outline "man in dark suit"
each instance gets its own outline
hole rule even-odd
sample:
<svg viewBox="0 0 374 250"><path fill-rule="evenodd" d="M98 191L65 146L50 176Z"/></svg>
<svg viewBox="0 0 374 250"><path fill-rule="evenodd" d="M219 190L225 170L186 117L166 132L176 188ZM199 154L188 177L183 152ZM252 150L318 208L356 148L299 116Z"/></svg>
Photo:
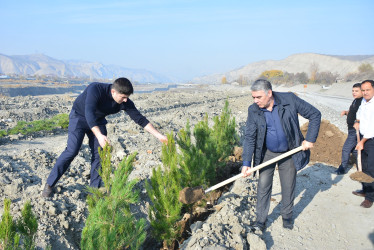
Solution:
<svg viewBox="0 0 374 250"><path fill-rule="evenodd" d="M309 149L313 147L318 135L321 119L321 113L314 107L292 93L287 93L273 92L271 83L267 80L259 79L252 84L251 88L254 104L249 106L244 139L243 144L243 163L242 172L244 176L249 176L251 168L280 155L301 145L303 150L278 162L278 167L282 190L281 213L283 221L283 227L289 229L293 229L293 220L292 216L295 194L296 172L304 167L308 164L310 156ZM254 230L264 231L270 205L273 176L276 164L275 163L260 169L257 191L256 222L254 226ZM309 125L305 140L301 132L298 119L298 114L309 120ZM253 156L253 166L250 165Z"/></svg>

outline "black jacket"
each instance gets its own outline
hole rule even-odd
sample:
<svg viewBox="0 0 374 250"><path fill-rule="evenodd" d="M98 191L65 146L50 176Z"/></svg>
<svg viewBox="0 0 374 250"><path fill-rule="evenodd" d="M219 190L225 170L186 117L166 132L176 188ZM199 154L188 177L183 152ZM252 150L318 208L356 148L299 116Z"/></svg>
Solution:
<svg viewBox="0 0 374 250"><path fill-rule="evenodd" d="M306 140L313 143L316 141L318 134L321 121L321 115L320 111L294 94L290 93L273 92L273 95L278 106L279 117L288 142L289 150L291 150L301 145L304 138L301 132L298 119L298 114L309 120L308 130L306 136ZM251 162L252 157L254 154L254 167L262 163L266 149L265 137L266 133L266 123L265 116L262 110L255 103L249 106L244 139L243 144L243 161L247 161ZM310 156L310 150L305 151L300 151L292 156L296 169L299 170L306 166L309 162Z"/></svg>
<svg viewBox="0 0 374 250"><path fill-rule="evenodd" d="M106 116L111 114L115 114L123 110L129 115L131 119L144 128L149 122L137 109L132 101L128 97L127 101L120 104L116 103L113 98L111 92L111 88L112 84L93 82L78 96L74 102L72 109L72 113L74 113L80 117L81 123L87 122L89 128L96 126L103 125L107 124Z"/></svg>
<svg viewBox="0 0 374 250"><path fill-rule="evenodd" d="M354 126L354 122L356 119L356 114L361 104L363 97L354 99L349 109L347 116L347 121L348 129L354 129L353 124Z"/></svg>

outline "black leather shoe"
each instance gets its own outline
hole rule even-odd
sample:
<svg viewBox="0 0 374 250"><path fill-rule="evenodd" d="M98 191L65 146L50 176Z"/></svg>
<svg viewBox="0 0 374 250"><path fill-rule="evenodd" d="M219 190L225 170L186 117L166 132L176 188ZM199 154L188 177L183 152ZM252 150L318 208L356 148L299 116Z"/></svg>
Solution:
<svg viewBox="0 0 374 250"><path fill-rule="evenodd" d="M45 186L42 192L42 196L45 197L50 197L52 194L53 190L51 186L47 184L45 184Z"/></svg>
<svg viewBox="0 0 374 250"><path fill-rule="evenodd" d="M354 191L351 193L357 196L364 197L365 197L365 192L362 190L356 190L358 191Z"/></svg>
<svg viewBox="0 0 374 250"><path fill-rule="evenodd" d="M335 172L337 175L344 175L346 172L345 168L341 165L339 167Z"/></svg>
<svg viewBox="0 0 374 250"><path fill-rule="evenodd" d="M294 224L292 219L282 219L283 221L283 226L284 228L292 230L293 228L293 224Z"/></svg>
<svg viewBox="0 0 374 250"><path fill-rule="evenodd" d="M359 205L362 207L366 208L370 208L372 206L373 202L366 199Z"/></svg>
<svg viewBox="0 0 374 250"><path fill-rule="evenodd" d="M251 230L252 228L252 232L254 232L256 234L262 234L262 233L265 229L265 223L255 222L252 227Z"/></svg>

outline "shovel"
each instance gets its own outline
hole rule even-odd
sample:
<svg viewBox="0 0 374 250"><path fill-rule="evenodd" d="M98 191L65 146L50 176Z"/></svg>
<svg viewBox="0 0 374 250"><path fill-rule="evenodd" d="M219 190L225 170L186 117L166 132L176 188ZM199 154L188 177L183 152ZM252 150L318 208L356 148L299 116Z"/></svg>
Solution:
<svg viewBox="0 0 374 250"><path fill-rule="evenodd" d="M181 190L179 194L179 201L180 201L185 204L191 204L203 198L204 194L206 194L225 185L234 181L242 177L244 177L242 173L239 174L230 178L211 187L205 190L201 187L197 187L191 188L192 187L187 187ZM289 156L302 150L302 146L300 146L296 148L276 157L259 165L255 167L250 169L249 171L252 172L256 171L264 167L272 164L279 161L280 160Z"/></svg>
<svg viewBox="0 0 374 250"><path fill-rule="evenodd" d="M361 152L361 151L362 150L357 150L357 165L358 171L350 175L350 178L355 181L367 183L371 183L374 182L374 178L362 172ZM356 129L357 141L358 143L360 140L359 130L357 129Z"/></svg>

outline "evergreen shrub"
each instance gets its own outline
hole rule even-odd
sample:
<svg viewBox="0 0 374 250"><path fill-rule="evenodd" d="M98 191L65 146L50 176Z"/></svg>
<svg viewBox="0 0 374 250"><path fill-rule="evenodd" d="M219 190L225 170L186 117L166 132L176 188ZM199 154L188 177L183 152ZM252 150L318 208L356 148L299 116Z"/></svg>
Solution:
<svg viewBox="0 0 374 250"><path fill-rule="evenodd" d="M31 122L22 121L18 121L16 126L10 129L6 130L0 130L0 138L7 135L21 134L25 135L41 131L51 131L54 129L58 128L62 128L64 129L68 127L69 123L69 118L68 114L59 114L49 119L31 121Z"/></svg>
<svg viewBox="0 0 374 250"><path fill-rule="evenodd" d="M4 212L1 219L0 226L0 249L27 249L28 250L35 249L35 237L37 230L38 226L37 219L31 209L30 201L26 202L21 212L21 217L18 221L14 221L12 216L10 213L10 207L11 201L8 199L4 199ZM23 244L21 248L20 243L21 239Z"/></svg>
<svg viewBox="0 0 374 250"><path fill-rule="evenodd" d="M168 141L167 145L163 145L162 156L163 170L160 166L153 170L153 174L149 183L146 183L146 188L151 201L149 216L151 221L152 231L155 237L165 242L169 246L179 237L181 233L177 225L178 220L180 220L182 209L184 205L178 201L179 195L179 191L184 187L206 186L215 184L216 180L217 172L225 165L225 161L232 152L234 147L239 141L235 128L236 126L234 117L231 120L231 113L227 100L220 116L213 118L214 125L210 129L207 115L199 122L195 125L192 135L189 121L187 121L186 128L179 131L176 141L178 146L178 151L172 134L168 135Z"/></svg>
<svg viewBox="0 0 374 250"><path fill-rule="evenodd" d="M181 179L180 172L178 168L178 156L174 139L172 134L168 134L168 143L162 147L162 160L164 169L162 170L160 166L156 169L153 169L152 176L149 182L146 183L146 189L152 205L150 206L149 215L153 235L160 240L164 240L169 247L175 239L179 236L179 229L176 223L181 217L181 212L183 204L179 202L178 198L181 187Z"/></svg>
<svg viewBox="0 0 374 250"><path fill-rule="evenodd" d="M139 199L139 191L134 189L138 181L136 180L127 180L133 168L132 165L137 153L134 153L122 160L117 169L113 169L110 161L111 157L111 151L110 146L106 145L100 153L102 169L100 172L106 190L88 187L88 190L91 194L87 196L89 214L87 218L85 226L82 232L81 245L81 249L139 249L143 243L146 236L144 219L136 220L130 210L130 205L136 203Z"/></svg>

